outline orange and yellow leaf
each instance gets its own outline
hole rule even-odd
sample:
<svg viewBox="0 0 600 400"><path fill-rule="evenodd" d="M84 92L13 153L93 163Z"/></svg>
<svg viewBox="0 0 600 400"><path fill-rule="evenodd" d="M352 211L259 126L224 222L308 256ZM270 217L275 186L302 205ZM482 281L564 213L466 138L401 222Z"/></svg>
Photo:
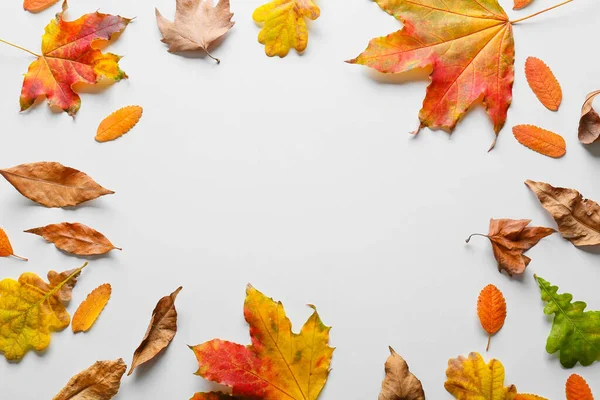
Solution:
<svg viewBox="0 0 600 400"><path fill-rule="evenodd" d="M99 125L95 139L99 142L105 142L113 140L123 135L132 129L139 121L142 115L143 111L142 107L138 106L126 106L114 112L104 119Z"/></svg>
<svg viewBox="0 0 600 400"><path fill-rule="evenodd" d="M489 336L487 350L489 349L489 341L493 335L499 331L502 327L506 318L507 313L506 308L506 302L502 293L496 286L489 284L480 293L477 304L477 313L482 326Z"/></svg>
<svg viewBox="0 0 600 400"><path fill-rule="evenodd" d="M560 158L566 154L566 143L563 137L557 134L533 125L518 125L513 128L513 133L516 139L523 145L543 155L555 158Z"/></svg>
<svg viewBox="0 0 600 400"><path fill-rule="evenodd" d="M0 227L0 257L7 257L12 256L16 258L18 258L22 260L27 261L27 259L26 258L15 255L12 246L8 237L4 230Z"/></svg>
<svg viewBox="0 0 600 400"><path fill-rule="evenodd" d="M36 13L44 10L54 4L58 2L58 0L24 0L23 7L25 10Z"/></svg>
<svg viewBox="0 0 600 400"><path fill-rule="evenodd" d="M542 60L534 57L529 57L526 62L525 69L527 81L530 87L536 96L545 107L552 111L557 111L559 108L562 101L563 94L560 84L551 70Z"/></svg>
<svg viewBox="0 0 600 400"><path fill-rule="evenodd" d="M73 315L72 328L73 332L77 332L88 331L95 322L109 300L111 295L112 290L111 285L107 283L100 286L93 290L81 304Z"/></svg>
<svg viewBox="0 0 600 400"><path fill-rule="evenodd" d="M591 390L584 378L576 374L572 374L568 379L566 383L566 400L593 400L593 395Z"/></svg>

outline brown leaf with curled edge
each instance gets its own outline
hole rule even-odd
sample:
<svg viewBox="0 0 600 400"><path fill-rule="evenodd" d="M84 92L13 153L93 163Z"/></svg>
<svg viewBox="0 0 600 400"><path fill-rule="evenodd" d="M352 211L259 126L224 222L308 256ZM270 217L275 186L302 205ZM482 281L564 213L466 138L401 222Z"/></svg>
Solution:
<svg viewBox="0 0 600 400"><path fill-rule="evenodd" d="M52 400L107 400L111 399L117 394L120 387L121 379L126 370L126 365L121 358L113 361L98 361L85 370L72 377L66 385Z"/></svg>
<svg viewBox="0 0 600 400"><path fill-rule="evenodd" d="M142 341L134 353L128 376L132 373L135 368L153 358L165 348L168 346L175 336L177 331L177 312L175 306L175 300L182 287L180 286L171 294L160 299L155 308L152 314L152 318Z"/></svg>
<svg viewBox="0 0 600 400"><path fill-rule="evenodd" d="M37 163L23 164L7 169L0 170L0 174L24 196L31 200L47 207L63 207L74 206L87 201L95 199L101 196L115 193L102 187L86 174L73 168L67 167L57 162L35 162Z"/></svg>
<svg viewBox="0 0 600 400"><path fill-rule="evenodd" d="M12 246L8 237L4 230L0 227L0 257L6 257L11 256L20 259L24 261L28 261L28 259L20 256L15 255Z"/></svg>
<svg viewBox="0 0 600 400"><path fill-rule="evenodd" d="M593 108L593 102L596 96L600 94L600 90L588 94L582 107L580 123L579 122L578 137L580 142L584 144L591 144L597 141L600 137L600 116Z"/></svg>
<svg viewBox="0 0 600 400"><path fill-rule="evenodd" d="M525 69L526 77L529 85L532 90L541 103L547 108L552 111L557 111L559 108L562 101L562 89L560 84L551 70L542 60L534 57L529 57L526 62Z"/></svg>
<svg viewBox="0 0 600 400"><path fill-rule="evenodd" d="M68 253L85 256L104 254L114 249L121 250L113 245L103 234L85 225L78 223L65 223L47 225L44 227L29 229L24 232L38 235L51 242L59 249Z"/></svg>
<svg viewBox="0 0 600 400"><path fill-rule="evenodd" d="M425 400L425 394L420 380L410 372L408 365L405 360L390 347L389 349L391 353L385 364L385 371L386 375L383 381L381 391L377 400Z"/></svg>
<svg viewBox="0 0 600 400"><path fill-rule="evenodd" d="M576 246L587 246L600 245L600 205L592 200L586 199L577 191L573 189L554 187L546 183L527 180L526 185L535 193L543 207L550 213L558 225L559 230L563 237Z"/></svg>
<svg viewBox="0 0 600 400"><path fill-rule="evenodd" d="M543 227L527 227L532 220L490 219L489 235L475 234L471 235L466 241L468 243L473 236L483 236L488 238L492 245L494 256L498 262L499 272L506 271L510 277L514 274L522 274L532 259L522 254L534 246L543 238L555 232L554 229Z"/></svg>

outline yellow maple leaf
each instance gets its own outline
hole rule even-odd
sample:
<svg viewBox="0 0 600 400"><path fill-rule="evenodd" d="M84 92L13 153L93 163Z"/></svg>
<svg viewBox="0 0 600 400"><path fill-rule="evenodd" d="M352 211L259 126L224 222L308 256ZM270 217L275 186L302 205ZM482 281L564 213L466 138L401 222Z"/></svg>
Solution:
<svg viewBox="0 0 600 400"><path fill-rule="evenodd" d="M47 348L50 342L50 333L66 328L70 322L70 316L64 306L71 298L71 293L79 275L87 263L80 268L60 273L53 271L48 272L48 283L34 273L28 272L21 274L18 280L7 278L0 281L0 350L8 360L17 360L22 358L28 350L33 349L37 351L41 351Z"/></svg>
<svg viewBox="0 0 600 400"><path fill-rule="evenodd" d="M259 7L254 11L253 16L254 21L264 25L259 34L258 39L260 43L265 45L265 52L269 57L276 56L282 57L286 56L291 48L295 48L298 52L302 52L306 49L308 42L308 30L304 17L315 20L320 16L320 8L311 0L274 0Z"/></svg>

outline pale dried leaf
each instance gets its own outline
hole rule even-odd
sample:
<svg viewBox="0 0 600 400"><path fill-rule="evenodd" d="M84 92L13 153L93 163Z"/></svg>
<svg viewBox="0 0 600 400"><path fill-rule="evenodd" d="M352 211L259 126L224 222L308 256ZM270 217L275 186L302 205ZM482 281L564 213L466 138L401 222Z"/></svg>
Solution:
<svg viewBox="0 0 600 400"><path fill-rule="evenodd" d="M377 400L425 400L425 395L420 380L410 372L408 365L405 360L390 347L391 354L385 364L385 371L386 375L382 384L382 389Z"/></svg>
<svg viewBox="0 0 600 400"><path fill-rule="evenodd" d="M104 254L114 249L122 250L116 247L101 233L85 225L78 223L65 223L53 224L43 227L26 230L25 232L35 234L41 236L48 241L53 243L59 249L72 254L86 256Z"/></svg>
<svg viewBox="0 0 600 400"><path fill-rule="evenodd" d="M98 361L91 366L71 378L67 384L52 400L108 400L113 398L117 393L119 389L122 377L126 370L126 366L122 359L111 361Z"/></svg>
<svg viewBox="0 0 600 400"><path fill-rule="evenodd" d="M600 95L600 89L599 91L595 91L587 95L586 99L582 107L581 116L578 132L578 137L581 143L586 144L590 144L596 142L600 137L600 116L593 108L593 102L596 96Z"/></svg>

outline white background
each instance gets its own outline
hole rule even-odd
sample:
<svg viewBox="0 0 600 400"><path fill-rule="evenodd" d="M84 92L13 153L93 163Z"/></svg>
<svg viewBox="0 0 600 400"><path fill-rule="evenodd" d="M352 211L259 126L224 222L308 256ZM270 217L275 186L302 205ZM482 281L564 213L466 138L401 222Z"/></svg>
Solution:
<svg viewBox="0 0 600 400"><path fill-rule="evenodd" d="M51 345L42 355L30 351L19 364L0 361L0 393L7 399L49 399L76 373L98 360L124 358L128 364L144 333L157 300L183 284L178 300L179 332L167 352L123 380L117 399L188 399L194 392L217 387L192 374L198 368L193 354L187 347L216 337L245 344L250 340L242 312L246 283L283 302L297 331L311 312L304 304L316 304L324 322L332 327L333 369L321 399L376 399L379 391L389 344L405 357L423 383L428 399L452 399L443 387L448 359L472 351L484 352L486 339L475 313L477 294L489 282L503 290L508 304L508 319L485 358L497 357L506 367L507 383L554 400L564 398L564 383L572 371L582 374L600 397L600 364L564 371L556 356L545 353L545 341L551 326L532 275L536 273L589 304L590 309L599 309L600 251L578 249L556 234L544 240L528 254L534 260L521 280L499 274L487 239L478 237L468 246L463 241L472 232L487 233L489 217L531 218L535 225L556 226L522 182L529 178L578 189L588 198L600 200L600 147L584 147L576 141L579 110L586 93L600 88L600 52L597 47L599 5L593 0L581 0L515 27L516 75L513 104L495 150L486 152L493 139L492 125L481 107L474 108L451 135L425 130L416 138L411 137L427 84L426 74L389 77L343 62L361 53L370 39L400 29L400 23L367 0L320 0L322 17L311 25L308 50L301 56L292 51L285 59L265 57L251 13L261 2L231 0L236 25L212 54L222 59L220 66L208 58L168 54L156 26L153 6L172 19L175 0L135 1L73 1L67 14L68 20L96 10L137 18L108 50L125 56L120 65L131 77L98 93L82 93L82 107L76 118L50 111L44 102L24 114L17 111L23 75L33 57L8 46L0 47L0 168L47 159L80 169L117 193L69 210L46 209L22 197L5 181L0 182L0 225L9 233L15 252L31 260L0 259L1 276L15 278L27 270L40 274L77 267L85 260L65 255L38 237L21 232L26 229L65 221L79 221L103 232L124 251L93 259L81 277L68 310L72 312L93 288L108 281L113 287L112 299L89 333L74 335L69 328L53 335ZM19 0L1 1L0 37L37 51L45 25L60 8L59 4L37 15L24 12ZM537 56L549 64L563 85L564 102L558 114L548 111L538 102L524 80L525 57ZM512 125L531 122L564 135L569 153L558 161L523 148L511 134ZM100 144L93 139L99 122L111 112L130 103L144 106L144 116L135 129L117 141ZM550 0L537 0L526 11L512 12L510 0L500 1L513 19L555 4Z"/></svg>

